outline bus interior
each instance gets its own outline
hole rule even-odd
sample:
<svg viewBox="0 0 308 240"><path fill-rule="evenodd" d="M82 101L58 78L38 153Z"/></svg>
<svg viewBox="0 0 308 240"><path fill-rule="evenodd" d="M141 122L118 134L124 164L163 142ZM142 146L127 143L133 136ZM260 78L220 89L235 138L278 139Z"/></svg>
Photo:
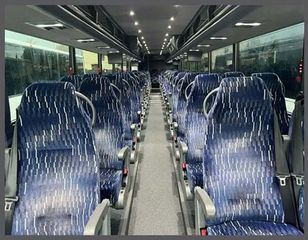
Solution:
<svg viewBox="0 0 308 240"><path fill-rule="evenodd" d="M215 5L127 4L124 0L122 5L5 5L5 195L5 235L173 235L196 236L219 235L229 236L282 235L303 236L304 229L304 9L298 5Z"/></svg>

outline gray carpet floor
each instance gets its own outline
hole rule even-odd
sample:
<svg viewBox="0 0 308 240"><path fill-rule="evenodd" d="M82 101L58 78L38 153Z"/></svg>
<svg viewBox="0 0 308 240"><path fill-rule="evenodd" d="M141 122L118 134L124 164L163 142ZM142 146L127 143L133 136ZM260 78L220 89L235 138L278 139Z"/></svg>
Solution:
<svg viewBox="0 0 308 240"><path fill-rule="evenodd" d="M148 118L147 126L145 130L144 148L142 161L140 163L136 182L135 195L133 201L128 233L130 235L184 235L184 230L183 219L180 206L175 174L170 155L170 144L166 137L165 123L163 118L162 103L159 93L152 93L150 100L150 108Z"/></svg>

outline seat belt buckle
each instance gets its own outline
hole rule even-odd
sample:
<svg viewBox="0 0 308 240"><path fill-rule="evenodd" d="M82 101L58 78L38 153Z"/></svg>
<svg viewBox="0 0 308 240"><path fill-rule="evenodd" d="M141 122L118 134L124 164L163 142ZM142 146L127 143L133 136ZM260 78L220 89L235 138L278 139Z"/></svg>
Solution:
<svg viewBox="0 0 308 240"><path fill-rule="evenodd" d="M18 201L19 199L17 196L15 197L6 197L5 200L5 212L7 212L11 211L12 207L12 205Z"/></svg>
<svg viewBox="0 0 308 240"><path fill-rule="evenodd" d="M281 175L276 175L276 176L279 180L280 186L286 186L286 183L287 179L291 177L290 174L279 174Z"/></svg>
<svg viewBox="0 0 308 240"><path fill-rule="evenodd" d="M291 176L295 178L296 184L298 186L302 186L304 183L304 176L302 175L291 174Z"/></svg>

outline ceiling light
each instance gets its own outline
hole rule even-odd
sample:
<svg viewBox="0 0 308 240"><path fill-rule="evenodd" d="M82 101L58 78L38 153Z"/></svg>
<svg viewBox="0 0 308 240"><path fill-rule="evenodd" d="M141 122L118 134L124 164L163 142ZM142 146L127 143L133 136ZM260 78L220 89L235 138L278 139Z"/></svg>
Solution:
<svg viewBox="0 0 308 240"><path fill-rule="evenodd" d="M170 26L169 24L168 29L171 29L171 25Z"/></svg>
<svg viewBox="0 0 308 240"><path fill-rule="evenodd" d="M189 51L193 52L196 51L197 52L201 50L198 49L190 49Z"/></svg>
<svg viewBox="0 0 308 240"><path fill-rule="evenodd" d="M139 28L138 33L142 33L141 28L140 30Z"/></svg>
<svg viewBox="0 0 308 240"><path fill-rule="evenodd" d="M167 38L165 38L164 41L167 41Z"/></svg>
<svg viewBox="0 0 308 240"><path fill-rule="evenodd" d="M37 24L34 26L41 28L56 27L64 27L64 25L60 23L52 23L48 24Z"/></svg>
<svg viewBox="0 0 308 240"><path fill-rule="evenodd" d="M142 35L141 39L143 40L144 38Z"/></svg>
<svg viewBox="0 0 308 240"><path fill-rule="evenodd" d="M212 37L209 39L214 40L225 40L228 38L226 37Z"/></svg>
<svg viewBox="0 0 308 240"><path fill-rule="evenodd" d="M109 49L111 47L107 46L99 46L96 48L101 49Z"/></svg>
<svg viewBox="0 0 308 240"><path fill-rule="evenodd" d="M144 44L147 42L143 41L143 45Z"/></svg>
<svg viewBox="0 0 308 240"><path fill-rule="evenodd" d="M174 17L172 17L171 16L170 21L174 21Z"/></svg>
<svg viewBox="0 0 308 240"><path fill-rule="evenodd" d="M197 47L210 47L210 45L206 44L205 45L199 44L201 45L197 45Z"/></svg>
<svg viewBox="0 0 308 240"><path fill-rule="evenodd" d="M168 32L167 34L166 32L165 36L169 36Z"/></svg>
<svg viewBox="0 0 308 240"><path fill-rule="evenodd" d="M242 27L240 26L247 27L254 27L259 26L262 24L258 22L247 23L239 22L234 25L237 27Z"/></svg>
<svg viewBox="0 0 308 240"><path fill-rule="evenodd" d="M90 39L77 39L77 41L81 43L88 42L93 42L96 40L92 38L88 38Z"/></svg>
<svg viewBox="0 0 308 240"><path fill-rule="evenodd" d="M134 16L135 15L134 11L131 10L129 14L130 16Z"/></svg>
<svg viewBox="0 0 308 240"><path fill-rule="evenodd" d="M136 20L134 23L135 26L139 25L139 24Z"/></svg>

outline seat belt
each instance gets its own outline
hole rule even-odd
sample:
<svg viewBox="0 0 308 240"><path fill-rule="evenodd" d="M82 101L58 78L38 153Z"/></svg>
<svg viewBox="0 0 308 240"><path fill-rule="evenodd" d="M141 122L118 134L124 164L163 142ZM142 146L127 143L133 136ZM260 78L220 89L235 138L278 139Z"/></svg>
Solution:
<svg viewBox="0 0 308 240"><path fill-rule="evenodd" d="M6 164L7 169L6 173L5 194L5 234L11 234L12 224L13 220L13 216L16 202L18 201L18 196L16 196L17 190L17 162L18 158L17 145L17 138L18 114L16 114L16 121L14 129L12 145L11 152L7 166Z"/></svg>
<svg viewBox="0 0 308 240"><path fill-rule="evenodd" d="M293 225L294 226L298 227L298 223L296 215L295 202L293 193L293 189L291 179L291 177L285 155L283 149L283 145L282 138L278 121L278 117L274 111L274 128L275 146L276 168L276 176L279 181L280 190L285 217L285 222Z"/></svg>
<svg viewBox="0 0 308 240"><path fill-rule="evenodd" d="M303 103L304 99L297 101L295 104L294 115L293 128L291 138L291 145L292 149L291 158L292 163L291 164L292 168L291 171L291 175L293 178L293 183L296 202L298 202L298 199L299 191L301 187L304 183L304 162L303 157L304 159L303 152L303 136L301 123L303 118L303 113L302 115L303 107Z"/></svg>

